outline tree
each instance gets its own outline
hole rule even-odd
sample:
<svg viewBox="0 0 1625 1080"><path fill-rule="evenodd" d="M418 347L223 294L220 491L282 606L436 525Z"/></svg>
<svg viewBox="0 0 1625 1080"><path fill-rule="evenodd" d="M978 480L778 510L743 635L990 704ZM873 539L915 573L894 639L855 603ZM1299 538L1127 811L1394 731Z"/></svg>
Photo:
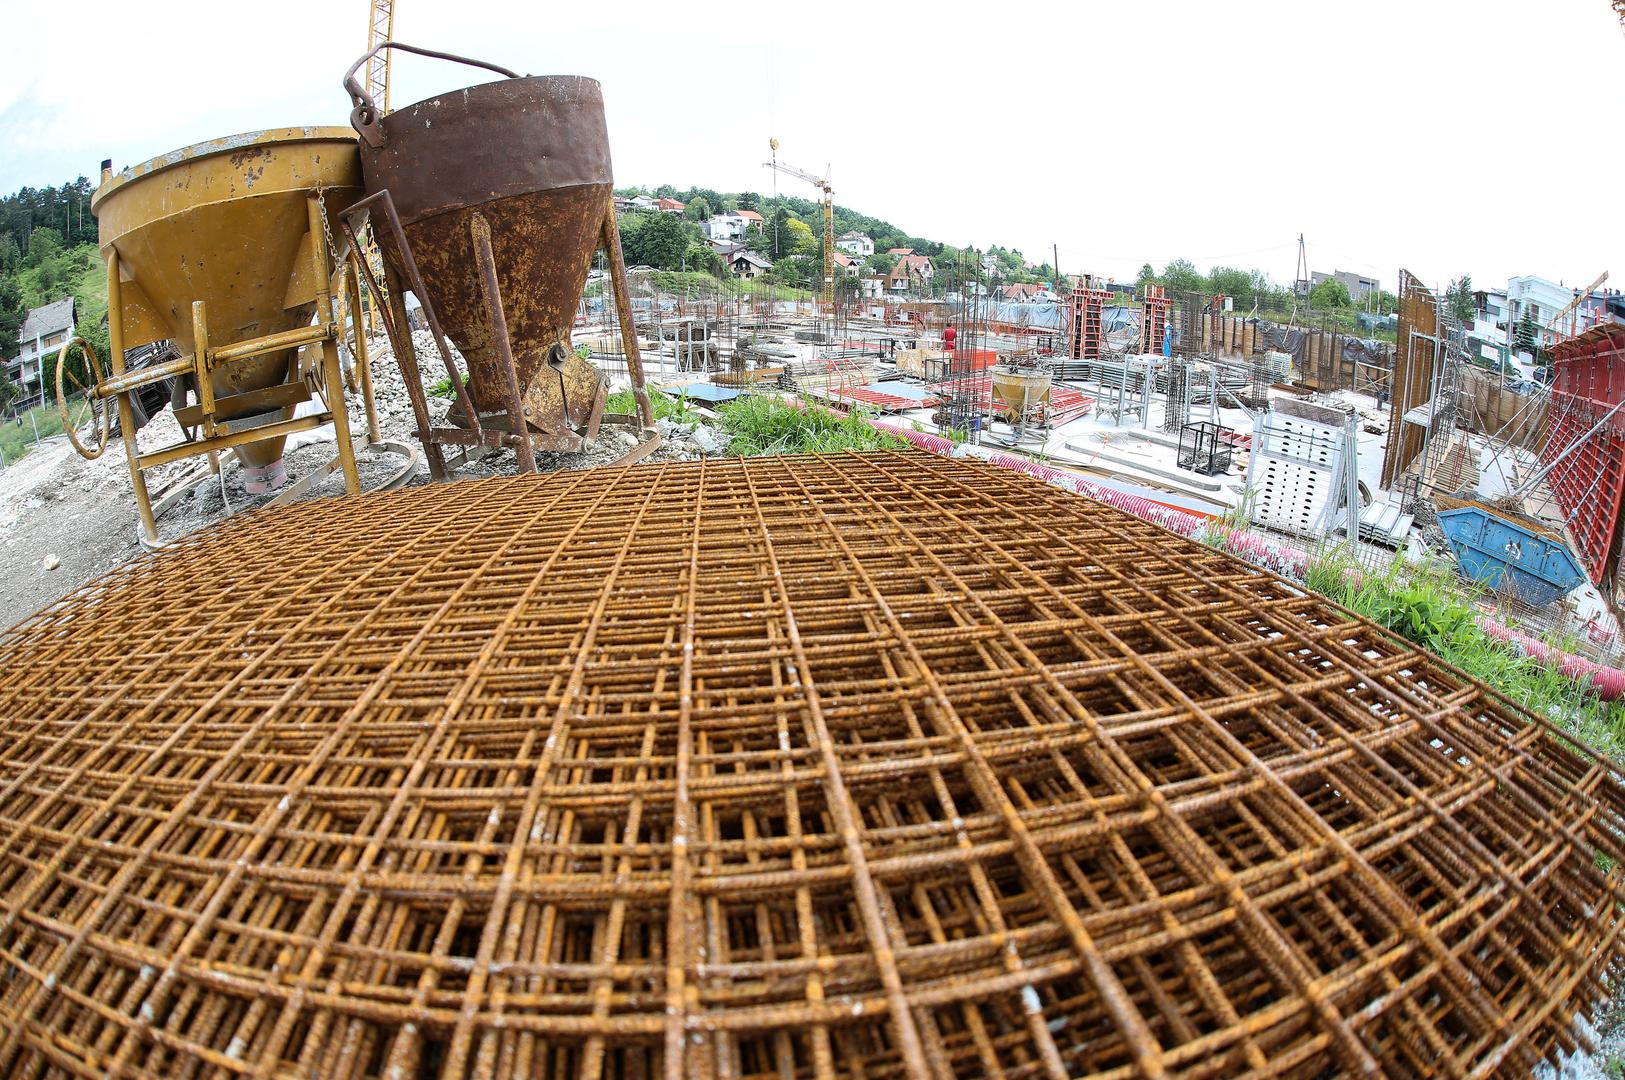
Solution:
<svg viewBox="0 0 1625 1080"><path fill-rule="evenodd" d="M1237 309L1247 310L1252 307L1257 296L1257 279L1263 276L1255 272L1249 272L1234 268L1215 266L1210 271L1208 278L1210 291L1215 294L1221 294L1233 298Z"/></svg>
<svg viewBox="0 0 1625 1080"><path fill-rule="evenodd" d="M1538 326L1531 312L1526 308L1516 326L1514 337L1514 348L1518 351L1534 356L1538 350Z"/></svg>
<svg viewBox="0 0 1625 1080"><path fill-rule="evenodd" d="M777 281L788 286L810 289L822 284L822 263L808 255L791 255L774 263L773 273Z"/></svg>
<svg viewBox="0 0 1625 1080"><path fill-rule="evenodd" d="M792 254L809 255L822 253L819 240L810 226L798 219L790 218L785 225L786 235L780 239L786 243L787 250Z"/></svg>
<svg viewBox="0 0 1625 1080"><path fill-rule="evenodd" d="M863 267L864 275L877 275L883 277L889 275L896 265L899 257L881 252L867 258Z"/></svg>
<svg viewBox="0 0 1625 1080"><path fill-rule="evenodd" d="M51 227L39 227L32 230L28 244L28 263L33 266L40 266L62 249L61 233Z"/></svg>
<svg viewBox="0 0 1625 1080"><path fill-rule="evenodd" d="M691 243L685 254L686 268L691 271L705 272L720 277L726 270L726 265L722 257L715 249L704 243Z"/></svg>
<svg viewBox="0 0 1625 1080"><path fill-rule="evenodd" d="M1161 282L1167 294L1178 297L1187 292L1208 292L1208 282L1195 268L1189 260L1177 259L1169 263L1163 272Z"/></svg>
<svg viewBox="0 0 1625 1080"><path fill-rule="evenodd" d="M15 280L5 277L0 277L0 357L11 357L17 355L19 347L18 332L26 317L26 309L22 302L21 290Z"/></svg>
<svg viewBox="0 0 1625 1080"><path fill-rule="evenodd" d="M1346 286L1335 278L1326 278L1310 290L1309 301L1312 308L1323 310L1345 310L1353 307L1352 300Z"/></svg>
<svg viewBox="0 0 1625 1080"><path fill-rule="evenodd" d="M785 206L781 205L773 214L764 235L765 245L764 250L775 263L792 253L793 239L790 233L790 223L796 220Z"/></svg>
<svg viewBox="0 0 1625 1080"><path fill-rule="evenodd" d="M689 245L689 235L679 217L672 214L654 214L648 216L632 234L630 241L623 230L623 248L628 265L644 264L659 269L679 269L683 264L683 259Z"/></svg>
<svg viewBox="0 0 1625 1080"><path fill-rule="evenodd" d="M702 195L698 195L687 203L684 215L689 221L702 222L708 220L712 215L712 204Z"/></svg>
<svg viewBox="0 0 1625 1080"><path fill-rule="evenodd" d="M1380 289L1375 295L1373 301L1376 313L1383 315L1393 314L1397 311L1398 299L1393 293Z"/></svg>
<svg viewBox="0 0 1625 1080"><path fill-rule="evenodd" d="M760 212L761 204L761 198L756 192L743 192L738 197L738 209L756 212Z"/></svg>
<svg viewBox="0 0 1625 1080"><path fill-rule="evenodd" d="M1459 279L1455 279L1450 282L1445 295L1446 309L1459 322L1470 327L1474 321L1475 301L1470 275L1464 275Z"/></svg>
<svg viewBox="0 0 1625 1080"><path fill-rule="evenodd" d="M1157 283L1155 270L1151 263L1143 263L1136 277L1135 286L1137 291L1143 293L1146 285Z"/></svg>

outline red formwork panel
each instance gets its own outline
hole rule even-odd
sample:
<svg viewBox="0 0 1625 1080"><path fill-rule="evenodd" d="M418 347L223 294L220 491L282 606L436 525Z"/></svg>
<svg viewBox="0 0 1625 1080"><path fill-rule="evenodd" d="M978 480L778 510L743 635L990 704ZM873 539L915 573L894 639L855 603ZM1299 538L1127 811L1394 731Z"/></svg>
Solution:
<svg viewBox="0 0 1625 1080"><path fill-rule="evenodd" d="M1625 491L1625 418L1615 415L1598 430L1597 425L1625 396L1625 365L1620 362L1625 343L1625 326L1601 326L1552 347L1554 375L1552 401L1547 416L1547 434L1539 457L1544 467L1558 462L1546 481L1564 514L1581 558L1593 583L1602 584L1612 572L1618 553L1617 535Z"/></svg>
<svg viewBox="0 0 1625 1080"><path fill-rule="evenodd" d="M939 404L936 397L912 398L888 393L865 386L840 386L827 389L808 391L811 396L820 397L838 404L859 404L871 406L882 412L900 412L917 408L931 408Z"/></svg>

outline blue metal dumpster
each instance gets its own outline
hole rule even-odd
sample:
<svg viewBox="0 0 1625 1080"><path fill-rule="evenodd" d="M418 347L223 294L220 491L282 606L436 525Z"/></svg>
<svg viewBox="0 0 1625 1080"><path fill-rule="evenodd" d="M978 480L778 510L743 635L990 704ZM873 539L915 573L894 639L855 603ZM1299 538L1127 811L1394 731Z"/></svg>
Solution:
<svg viewBox="0 0 1625 1080"><path fill-rule="evenodd" d="M1457 560L1459 572L1494 590L1507 593L1538 607L1552 604L1586 580L1583 569L1568 548L1557 538L1474 504L1440 511L1438 518Z"/></svg>

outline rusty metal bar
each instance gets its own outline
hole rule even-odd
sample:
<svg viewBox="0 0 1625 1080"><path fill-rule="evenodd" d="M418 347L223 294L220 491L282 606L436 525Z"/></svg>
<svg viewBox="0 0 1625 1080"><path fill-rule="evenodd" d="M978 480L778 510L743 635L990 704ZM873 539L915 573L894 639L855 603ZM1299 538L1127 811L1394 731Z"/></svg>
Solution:
<svg viewBox="0 0 1625 1080"><path fill-rule="evenodd" d="M490 229L485 217L477 211L472 211L469 218L469 231L493 348L504 371L510 433L513 437L517 462L520 472L537 472L536 464L511 347L491 242Z"/></svg>
<svg viewBox="0 0 1625 1080"><path fill-rule="evenodd" d="M1576 1046L1575 1019L1596 1010L1624 958L1625 787L1614 764L1409 644L1254 567L1088 500L976 463L903 453L672 463L438 485L236 518L171 552L126 567L0 637L0 1074L688 1077L1515 1075Z"/></svg>

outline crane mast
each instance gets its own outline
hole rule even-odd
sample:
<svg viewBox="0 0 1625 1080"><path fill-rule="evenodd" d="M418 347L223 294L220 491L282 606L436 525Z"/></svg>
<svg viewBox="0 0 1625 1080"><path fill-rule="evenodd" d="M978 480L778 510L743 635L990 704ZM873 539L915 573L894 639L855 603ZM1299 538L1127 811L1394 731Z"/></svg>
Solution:
<svg viewBox="0 0 1625 1080"><path fill-rule="evenodd" d="M365 87L368 93L377 104L382 114L389 113L390 73L389 54L387 50L368 59L365 74ZM384 42L392 39L393 23L393 0L370 0L369 21L367 48L369 52Z"/></svg>
<svg viewBox="0 0 1625 1080"><path fill-rule="evenodd" d="M827 176L821 177L802 169L778 161L776 155L778 140L774 138L769 141L774 158L763 166L812 184L822 192L823 241L822 245L823 265L823 283L820 295L820 303L833 313L834 295L834 283L833 189Z"/></svg>

